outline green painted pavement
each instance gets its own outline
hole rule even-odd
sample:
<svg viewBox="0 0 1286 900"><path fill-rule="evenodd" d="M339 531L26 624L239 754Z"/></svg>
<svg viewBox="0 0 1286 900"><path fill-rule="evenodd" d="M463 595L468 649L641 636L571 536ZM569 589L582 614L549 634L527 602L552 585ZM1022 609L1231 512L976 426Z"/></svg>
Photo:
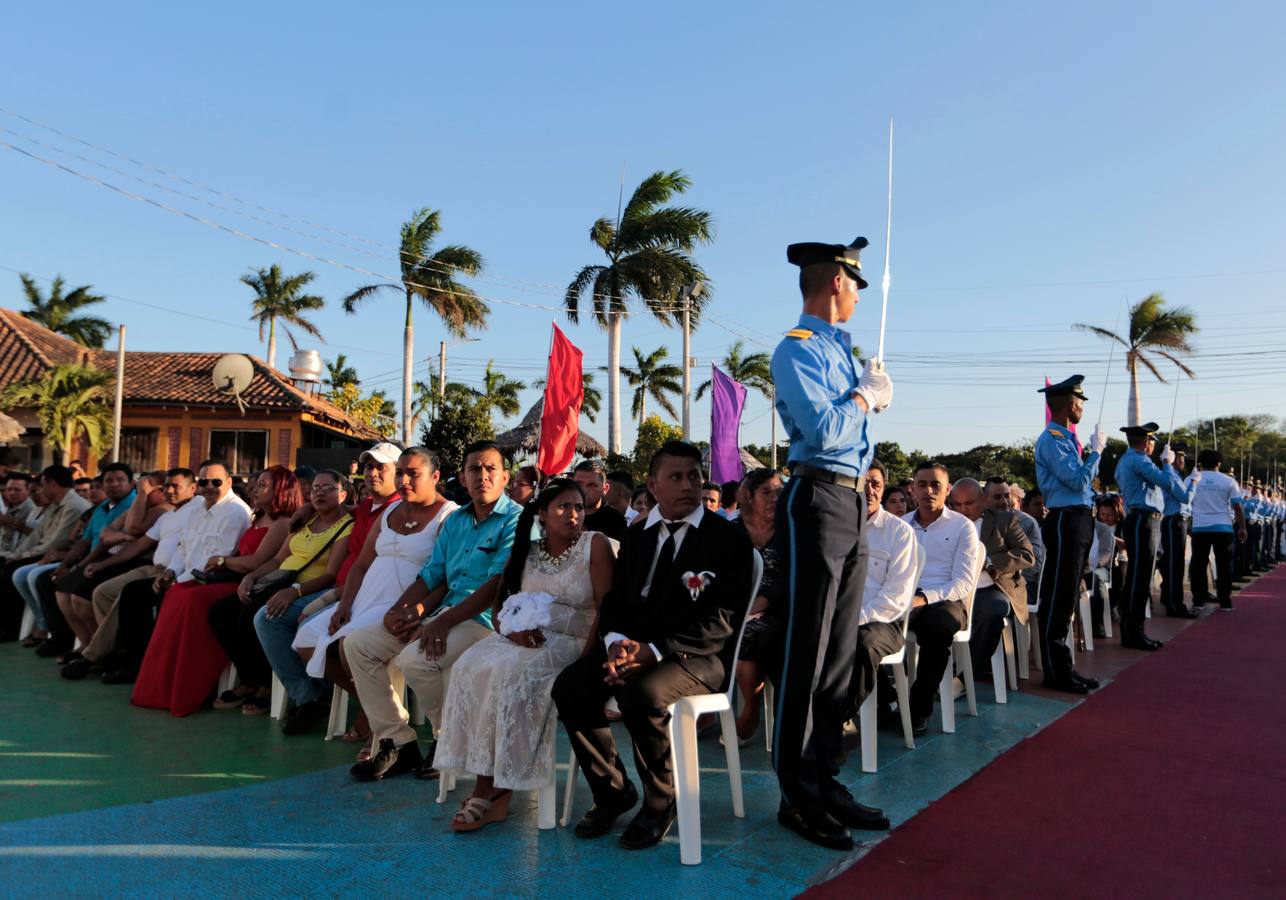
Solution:
<svg viewBox="0 0 1286 900"><path fill-rule="evenodd" d="M71 683L61 678L57 664L13 643L0 645L0 804L0 822L197 794L284 778L353 762L359 744L322 740L322 729L300 736L284 737L275 721L266 716L245 717L238 711L204 711L179 720L162 711L140 709L129 705L130 686L105 686L93 678Z"/></svg>

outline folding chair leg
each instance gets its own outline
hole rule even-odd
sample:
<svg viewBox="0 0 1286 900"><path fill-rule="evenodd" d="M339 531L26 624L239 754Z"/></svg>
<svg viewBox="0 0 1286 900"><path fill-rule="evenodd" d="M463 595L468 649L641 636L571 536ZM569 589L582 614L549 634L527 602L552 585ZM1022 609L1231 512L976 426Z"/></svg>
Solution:
<svg viewBox="0 0 1286 900"><path fill-rule="evenodd" d="M730 708L719 712L721 722L730 784L730 788L734 817L744 818L745 814L738 740L736 730L734 713Z"/></svg>
<svg viewBox="0 0 1286 900"><path fill-rule="evenodd" d="M557 769L554 765L551 775L550 781L538 791L538 830L549 830L557 827Z"/></svg>
<svg viewBox="0 0 1286 900"><path fill-rule="evenodd" d="M866 773L875 773L877 769L877 737L876 692L872 691L863 701L859 708L859 721L861 736L861 753L862 771Z"/></svg>
<svg viewBox="0 0 1286 900"><path fill-rule="evenodd" d="M569 751L567 777L564 792L563 809L560 821L561 826L565 827L569 824L573 806L574 795L578 772L578 765L574 750Z"/></svg>
<svg viewBox="0 0 1286 900"><path fill-rule="evenodd" d="M698 865L701 861L700 784L696 740L696 719L689 706L681 700L674 706L670 725L673 778L675 782L681 863L685 865Z"/></svg>
<svg viewBox="0 0 1286 900"><path fill-rule="evenodd" d="M1017 673L1017 678L1030 679L1030 664L1029 657L1032 641L1032 634L1030 624L1020 622L1015 619L1014 627L1016 636L1015 645L1015 650ZM1014 688L1018 689L1015 681Z"/></svg>
<svg viewBox="0 0 1286 900"><path fill-rule="evenodd" d="M905 744L908 749L915 749L915 745L913 733L909 703L909 681L905 668L899 664L894 667L894 676L897 699L903 731Z"/></svg>
<svg viewBox="0 0 1286 900"><path fill-rule="evenodd" d="M1094 651L1091 604L1089 592L1083 589L1079 595L1079 609L1078 616L1080 620L1086 652Z"/></svg>
<svg viewBox="0 0 1286 900"><path fill-rule="evenodd" d="M995 701L998 704L1007 704L1007 689L1004 659L1004 650L1005 636L997 646L990 659L990 666L992 675Z"/></svg>
<svg viewBox="0 0 1286 900"><path fill-rule="evenodd" d="M238 681L236 668L232 663L228 663L221 675L218 684L218 693L221 694L226 691L233 690L237 685Z"/></svg>
<svg viewBox="0 0 1286 900"><path fill-rule="evenodd" d="M1005 666L1009 689L1013 691L1019 691L1017 668L1017 662L1013 634L1007 625L1002 634L1002 645L1005 657Z"/></svg>
<svg viewBox="0 0 1286 900"><path fill-rule="evenodd" d="M337 686L333 688L330 715L326 733L324 739L329 741L344 733L346 729L348 694Z"/></svg>
<svg viewBox="0 0 1286 900"><path fill-rule="evenodd" d="M34 629L35 623L35 616L31 609L24 606L23 613L18 638L20 640L24 640L29 637Z"/></svg>
<svg viewBox="0 0 1286 900"><path fill-rule="evenodd" d="M271 689L270 714L273 719L279 720L283 718L286 711L287 701L287 697L284 686L274 672L272 678Z"/></svg>
<svg viewBox="0 0 1286 900"><path fill-rule="evenodd" d="M976 685L972 668L971 656L969 652L969 645L965 643L953 642L953 651L960 657L958 666L964 684L968 711L971 716L977 717Z"/></svg>
<svg viewBox="0 0 1286 900"><path fill-rule="evenodd" d="M775 691L771 682L766 680L763 688L765 743L766 751L771 754L772 750L772 743L775 725Z"/></svg>
<svg viewBox="0 0 1286 900"><path fill-rule="evenodd" d="M952 682L954 678L954 667L949 659L948 663L939 686L940 702L942 709L942 725L944 733L954 733L956 729L954 700L953 695Z"/></svg>
<svg viewBox="0 0 1286 900"><path fill-rule="evenodd" d="M436 801L439 805L445 802L449 793L455 789L456 775L454 772L441 772L439 778L439 791Z"/></svg>

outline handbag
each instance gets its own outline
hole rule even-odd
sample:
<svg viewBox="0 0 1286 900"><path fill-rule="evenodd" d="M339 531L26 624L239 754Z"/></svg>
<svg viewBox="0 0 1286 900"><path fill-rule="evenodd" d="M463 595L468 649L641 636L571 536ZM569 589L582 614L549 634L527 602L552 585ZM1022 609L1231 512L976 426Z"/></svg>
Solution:
<svg viewBox="0 0 1286 900"><path fill-rule="evenodd" d="M238 583L243 578L240 574L224 568L211 571L200 569L191 569L191 574L195 582L201 585L224 583Z"/></svg>
<svg viewBox="0 0 1286 900"><path fill-rule="evenodd" d="M325 554L337 539L351 530L353 522L349 521L344 528L338 529L316 553L301 568L289 570L278 569L258 577L248 592L251 602L265 602L275 593L295 583L299 573L306 570Z"/></svg>

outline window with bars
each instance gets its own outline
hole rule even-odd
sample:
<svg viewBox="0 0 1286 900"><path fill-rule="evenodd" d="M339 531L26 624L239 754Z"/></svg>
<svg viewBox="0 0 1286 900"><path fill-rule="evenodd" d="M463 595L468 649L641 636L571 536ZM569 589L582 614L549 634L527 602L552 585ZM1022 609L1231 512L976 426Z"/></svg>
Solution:
<svg viewBox="0 0 1286 900"><path fill-rule="evenodd" d="M256 430L232 430L210 429L210 457L226 462L233 474L249 475L263 470L267 465L268 431Z"/></svg>

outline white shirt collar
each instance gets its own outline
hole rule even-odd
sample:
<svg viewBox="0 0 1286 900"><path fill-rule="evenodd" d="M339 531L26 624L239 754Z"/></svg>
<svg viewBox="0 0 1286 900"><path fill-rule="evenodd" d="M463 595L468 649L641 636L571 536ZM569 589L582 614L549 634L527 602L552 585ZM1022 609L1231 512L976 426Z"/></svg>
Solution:
<svg viewBox="0 0 1286 900"><path fill-rule="evenodd" d="M670 521L677 521L686 523L694 528L698 528L703 518L705 510L704 504L699 504L692 512L678 520L667 520ZM658 504L652 508L645 523L645 528L651 528L664 520Z"/></svg>

